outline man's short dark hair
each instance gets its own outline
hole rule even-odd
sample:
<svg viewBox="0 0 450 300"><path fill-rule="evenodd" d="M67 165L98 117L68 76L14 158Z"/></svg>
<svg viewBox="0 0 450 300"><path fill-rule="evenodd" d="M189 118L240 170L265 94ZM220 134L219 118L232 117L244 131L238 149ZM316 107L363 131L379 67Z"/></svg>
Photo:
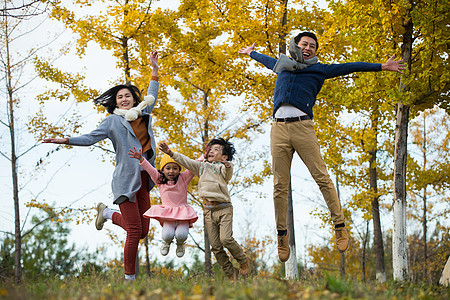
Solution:
<svg viewBox="0 0 450 300"><path fill-rule="evenodd" d="M317 38L315 34L311 32L303 32L299 34L294 38L294 42L297 44L298 44L302 37L305 36L309 37L315 40L316 44L316 51L319 47L319 44Z"/></svg>
<svg viewBox="0 0 450 300"><path fill-rule="evenodd" d="M228 156L227 160L230 161L231 161L236 151L234 147L233 143L229 142L229 141L222 138L214 138L216 139L212 139L208 144L208 150L212 146L217 144L223 146L222 154Z"/></svg>

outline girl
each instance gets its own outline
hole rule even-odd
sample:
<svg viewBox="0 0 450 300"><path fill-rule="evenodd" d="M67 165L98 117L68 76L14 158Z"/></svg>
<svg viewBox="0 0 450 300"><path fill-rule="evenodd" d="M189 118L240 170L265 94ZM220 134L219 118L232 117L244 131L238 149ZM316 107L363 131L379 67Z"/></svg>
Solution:
<svg viewBox="0 0 450 300"><path fill-rule="evenodd" d="M108 138L112 141L115 152L116 163L112 181L112 189L114 197L113 203L119 205L120 212L114 212L102 203L98 203L97 208L96 229L101 230L108 219L112 219L112 223L121 227L127 232L124 253L125 280L135 280L135 265L138 248L139 240L147 236L149 228L149 220L143 217L143 213L150 208L149 190L155 185L145 171L135 172L139 164L127 157L127 150L133 147L143 148L144 154L150 162L154 164L156 146L151 125L152 121L151 113L154 107L158 92L158 52L151 52L152 75L148 90L148 94L141 102L141 94L138 88L132 85L119 85L110 89L95 99L95 103L105 106L111 115L107 116L93 132L76 137L64 138L53 138L43 139L43 143L65 144L79 146L90 146L104 139Z"/></svg>
<svg viewBox="0 0 450 300"><path fill-rule="evenodd" d="M140 164L149 174L158 187L160 191L162 205L154 205L144 213L144 217L157 219L162 227L162 242L160 250L163 257L168 254L173 238L175 237L177 246L176 253L177 257L182 257L185 252L184 243L188 236L189 229L198 218L196 213L191 206L187 205L187 186L195 175L188 170L181 172L181 166L166 154L162 157L160 166L161 170L157 170L141 155L141 148L138 152L134 147L129 153L130 157L138 159Z"/></svg>

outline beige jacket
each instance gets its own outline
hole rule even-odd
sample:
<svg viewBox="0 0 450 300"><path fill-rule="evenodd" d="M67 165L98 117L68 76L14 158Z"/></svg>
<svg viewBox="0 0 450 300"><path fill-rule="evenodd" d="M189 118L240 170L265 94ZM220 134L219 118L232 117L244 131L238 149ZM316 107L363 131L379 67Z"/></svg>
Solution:
<svg viewBox="0 0 450 300"><path fill-rule="evenodd" d="M215 162L211 163L206 160L200 161L191 159L179 153L174 153L172 158L194 174L199 177L198 189L200 198L212 201L226 203L231 201L227 185L231 179L233 171L233 166L226 168L224 164Z"/></svg>

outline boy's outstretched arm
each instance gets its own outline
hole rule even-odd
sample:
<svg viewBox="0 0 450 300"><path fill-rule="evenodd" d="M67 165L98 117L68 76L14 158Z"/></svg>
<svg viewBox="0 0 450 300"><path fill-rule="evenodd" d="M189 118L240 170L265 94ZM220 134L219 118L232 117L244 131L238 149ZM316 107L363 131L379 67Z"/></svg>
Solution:
<svg viewBox="0 0 450 300"><path fill-rule="evenodd" d="M238 53L243 54L250 55L251 52L254 51L255 47L255 43L252 44L252 45L241 49L241 50L238 51Z"/></svg>
<svg viewBox="0 0 450 300"><path fill-rule="evenodd" d="M395 55L394 55L390 57L387 62L382 64L382 70L388 71L392 71L400 73L404 74L402 72L406 67L403 61L402 60L396 61L394 61L394 59Z"/></svg>
<svg viewBox="0 0 450 300"><path fill-rule="evenodd" d="M167 154L171 157L173 157L174 153L165 142L161 142L159 145L159 149L166 154Z"/></svg>

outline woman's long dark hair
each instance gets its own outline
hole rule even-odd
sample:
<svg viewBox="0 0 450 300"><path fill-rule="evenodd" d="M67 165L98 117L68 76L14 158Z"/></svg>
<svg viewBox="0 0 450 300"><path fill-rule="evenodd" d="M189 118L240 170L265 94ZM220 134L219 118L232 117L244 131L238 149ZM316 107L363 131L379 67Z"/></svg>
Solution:
<svg viewBox="0 0 450 300"><path fill-rule="evenodd" d="M121 84L109 89L101 95L94 99L94 102L103 106L106 107L107 111L111 114L112 114L117 106L116 99L116 98L118 91L125 88L129 90L131 93L135 102L133 106L137 106L142 100L141 92L136 86L132 85L125 85Z"/></svg>

